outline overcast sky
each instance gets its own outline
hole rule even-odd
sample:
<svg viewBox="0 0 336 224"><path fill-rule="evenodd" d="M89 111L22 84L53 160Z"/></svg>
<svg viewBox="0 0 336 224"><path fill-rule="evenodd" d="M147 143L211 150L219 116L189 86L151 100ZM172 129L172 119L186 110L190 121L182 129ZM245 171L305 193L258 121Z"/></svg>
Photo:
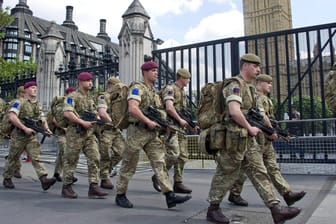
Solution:
<svg viewBox="0 0 336 224"><path fill-rule="evenodd" d="M161 47L170 47L178 45L211 40L229 37L243 36L243 25L242 0L139 0L151 18L150 23L155 38L159 38L165 41ZM70 5L74 7L73 12L73 19L80 31L94 35L99 34L99 19L107 19L106 30L112 41L118 43L117 37L120 31L122 23L121 17L133 0L97 0L93 1L87 0L57 0L52 2L44 0L27 0L27 4L32 11L34 16L42 18L62 24L66 17L66 6ZM292 0L292 5L293 26L294 28L335 22L336 0ZM4 0L3 6L13 8L20 0Z"/></svg>

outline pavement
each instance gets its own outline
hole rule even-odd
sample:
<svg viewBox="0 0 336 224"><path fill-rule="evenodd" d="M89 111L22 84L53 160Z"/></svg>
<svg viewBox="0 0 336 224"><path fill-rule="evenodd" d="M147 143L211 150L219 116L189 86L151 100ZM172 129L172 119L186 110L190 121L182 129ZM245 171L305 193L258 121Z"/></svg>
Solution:
<svg viewBox="0 0 336 224"><path fill-rule="evenodd" d="M62 182L58 182L47 191L43 191L31 163L22 162L22 179L12 178L16 189L6 189L0 186L0 223L13 224L26 223L47 224L103 224L107 223L120 224L136 224L180 223L203 224L210 223L205 220L208 204L206 200L214 169L197 169L189 168L185 170L185 184L193 189L191 200L172 209L167 209L164 196L153 189L151 179L153 173L150 167L139 167L130 183L127 195L130 201L134 204L134 208L128 209L117 207L114 201L116 193L115 189L108 190L109 194L105 199L89 199L87 195L88 191L87 173L85 160L82 156L75 175L80 179L74 186L74 190L79 194L79 199L66 199L61 197ZM301 175L297 174L291 175L284 175L295 191L304 190L308 193L303 199L294 205L302 208L301 214L292 220L285 222L289 224L335 224L336 216L334 209L336 202L336 176L326 175ZM238 207L230 204L225 197L221 205L224 214L230 217L232 224L273 224L269 210L264 205L251 183L247 180L242 195L249 203L249 207ZM44 162L49 174L53 175L55 152L46 150L41 158ZM0 171L2 174L5 161L6 149L0 149ZM117 180L117 176L111 179L114 184Z"/></svg>

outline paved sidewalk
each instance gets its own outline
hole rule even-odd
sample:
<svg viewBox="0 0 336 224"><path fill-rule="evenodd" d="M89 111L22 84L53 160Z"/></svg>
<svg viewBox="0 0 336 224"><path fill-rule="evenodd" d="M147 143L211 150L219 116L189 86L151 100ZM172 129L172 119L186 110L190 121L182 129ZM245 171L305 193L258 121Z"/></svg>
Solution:
<svg viewBox="0 0 336 224"><path fill-rule="evenodd" d="M167 209L164 196L158 193L152 188L151 177L153 172L147 167L140 168L129 184L128 198L134 203L134 209L126 209L116 206L114 200L116 191L112 189L106 199L96 200L87 198L88 185L85 167L79 167L79 171L76 175L80 180L74 185L74 189L79 195L78 199L65 199L61 197L61 183L56 183L52 188L45 192L41 189L39 181L30 163L22 163L22 169L23 179L13 179L16 189L6 189L0 186L0 218L7 224L17 224L27 222L37 224L68 224L106 224L128 224L135 223L139 224L178 223L204 224L208 223L205 219L208 204L206 200L212 175L214 171L213 169L186 169L185 174L185 183L193 189L192 199L186 203L178 206L173 209ZM335 176L309 175L284 175L295 190L307 190L307 196L295 205L302 208L301 214L286 224L333 224L336 217L334 210L336 203L336 197ZM249 201L249 207L237 207L232 205L225 199L221 205L223 212L231 218L231 223L238 224L273 224L270 213L263 204L250 182L246 182L242 196ZM3 156L0 156L0 171L2 174L5 161ZM50 176L53 170L53 163L46 163ZM116 183L116 176L111 181ZM52 162L52 157L47 159ZM3 179L0 177L1 184Z"/></svg>

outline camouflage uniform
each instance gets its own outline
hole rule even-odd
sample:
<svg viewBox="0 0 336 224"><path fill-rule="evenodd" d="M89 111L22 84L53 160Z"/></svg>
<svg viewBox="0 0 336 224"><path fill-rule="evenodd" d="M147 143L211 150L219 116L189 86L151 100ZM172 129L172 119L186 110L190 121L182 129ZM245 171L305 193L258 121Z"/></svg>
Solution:
<svg viewBox="0 0 336 224"><path fill-rule="evenodd" d="M122 162L117 183L117 194L120 195L125 194L127 190L129 181L135 173L139 158L140 151L144 150L159 181L159 183L163 193L172 192L172 187L169 181L165 161L165 152L163 144L159 138L159 134L157 130L149 130L133 116L130 116L130 124L127 130L127 134L126 147L122 155ZM162 107L159 96L156 94L154 89L150 89L145 83L137 82L130 88L128 99L134 99L140 102L139 109L145 109L151 105L155 105L158 107Z"/></svg>
<svg viewBox="0 0 336 224"><path fill-rule="evenodd" d="M255 137L249 136L247 130L238 125L229 115L228 111L225 118L227 130L226 137L226 145L225 149L221 150L217 159L217 163L216 172L212 180L211 186L208 198L209 204L220 204L227 191L231 188L239 176L240 168L242 168L250 179L266 206L271 207L275 204L279 203L268 175L261 156L259 155L260 148L257 143ZM232 82L223 88L223 93L226 98L226 103L233 101L237 101L241 103L241 109L243 114L247 114L248 110L252 107L256 105L255 96L255 88L242 79L243 86L241 88L237 81Z"/></svg>
<svg viewBox="0 0 336 224"><path fill-rule="evenodd" d="M40 143L39 143L36 135L27 136L22 130L15 127L11 135L11 140L10 144L9 153L5 167L3 175L4 178L12 178L15 171L18 169L17 164L22 153L25 150L30 158L31 158L32 164L38 177L40 178L48 174L43 164L39 162L40 158ZM39 120L43 117L41 105L37 101L33 101L28 99L24 99L20 100L15 100L8 112L14 112L18 117L20 119L27 117Z"/></svg>
<svg viewBox="0 0 336 224"><path fill-rule="evenodd" d="M113 128L101 127L102 129L98 135L99 145L99 151L101 156L100 165L100 179L104 180L108 179L111 172L114 166L118 164L121 160L121 154L125 147L125 141L122 135L121 130L117 128ZM97 107L100 108L102 107L107 108L107 113L111 116L112 112L110 108L111 96L107 91L104 95L98 97L98 103Z"/></svg>
<svg viewBox="0 0 336 224"><path fill-rule="evenodd" d="M69 185L73 183L73 179L74 175L81 151L83 152L87 159L88 171L88 180L90 184L98 184L99 180L99 164L100 158L97 139L94 133L94 128L86 130L83 128L78 128L79 126L73 122L69 122L66 134L66 146L64 154L63 185ZM71 93L65 98L63 111L71 111L78 115L80 115L85 110L96 111L96 107L94 103L93 97L89 95L87 96L83 94L78 90Z"/></svg>
<svg viewBox="0 0 336 224"><path fill-rule="evenodd" d="M166 157L167 169L170 170L174 165L174 182L183 182L183 172L185 164L188 160L188 156L187 139L185 135L180 133L176 133L165 143L166 149ZM174 106L177 111L187 107L187 102L186 95L183 89L175 84L171 84L173 85L168 85L163 89L162 94L163 101L170 100L174 101ZM173 120L175 128L179 129L184 132L183 126L181 128L174 118Z"/></svg>

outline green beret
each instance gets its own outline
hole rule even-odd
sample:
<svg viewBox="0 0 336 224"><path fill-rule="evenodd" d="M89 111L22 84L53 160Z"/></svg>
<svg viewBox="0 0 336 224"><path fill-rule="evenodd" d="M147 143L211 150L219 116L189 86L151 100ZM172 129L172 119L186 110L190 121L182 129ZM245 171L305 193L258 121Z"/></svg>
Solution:
<svg viewBox="0 0 336 224"><path fill-rule="evenodd" d="M272 82L272 77L270 75L264 74L259 74L256 78L257 81Z"/></svg>
<svg viewBox="0 0 336 224"><path fill-rule="evenodd" d="M177 75L181 76L183 78L191 78L191 75L189 71L185 69L181 68L177 70Z"/></svg>
<svg viewBox="0 0 336 224"><path fill-rule="evenodd" d="M261 62L260 57L256 55L251 53L246 53L248 54L244 54L241 58L241 60L247 62L257 64L261 64Z"/></svg>

